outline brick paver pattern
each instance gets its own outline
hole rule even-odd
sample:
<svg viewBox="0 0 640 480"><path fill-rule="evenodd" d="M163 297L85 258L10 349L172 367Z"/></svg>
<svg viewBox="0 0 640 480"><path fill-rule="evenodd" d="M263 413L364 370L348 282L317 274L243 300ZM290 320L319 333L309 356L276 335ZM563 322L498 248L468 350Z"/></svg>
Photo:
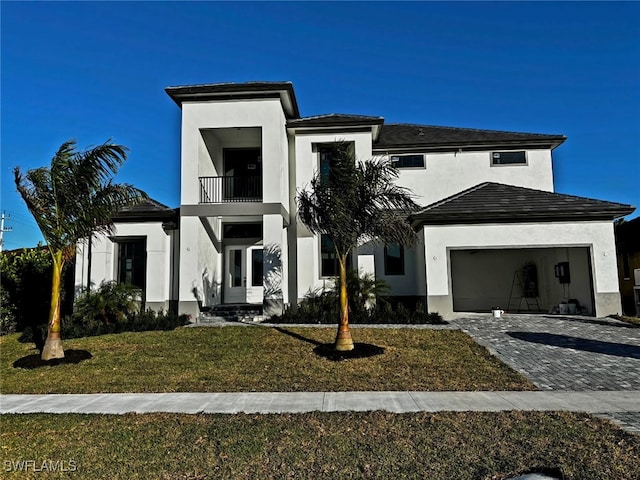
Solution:
<svg viewBox="0 0 640 480"><path fill-rule="evenodd" d="M600 319L585 317L568 317L553 315L523 315L507 314L499 318L481 314L470 314L451 322L470 335L477 342L486 347L501 360L523 374L541 390L565 390L582 391L605 390L640 390L640 327L608 318ZM611 413L608 417L636 433L640 432L640 404L637 413Z"/></svg>

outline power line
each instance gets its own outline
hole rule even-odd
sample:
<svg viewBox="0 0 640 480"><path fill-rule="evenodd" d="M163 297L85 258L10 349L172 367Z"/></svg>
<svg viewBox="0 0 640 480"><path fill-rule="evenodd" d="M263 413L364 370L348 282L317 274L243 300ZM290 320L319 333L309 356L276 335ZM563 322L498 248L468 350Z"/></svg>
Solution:
<svg viewBox="0 0 640 480"><path fill-rule="evenodd" d="M6 232L10 232L12 231L12 227L5 227L5 219L11 219L10 215L6 216L4 211L3 211L0 218L0 251L1 253L3 249L4 237L4 233Z"/></svg>

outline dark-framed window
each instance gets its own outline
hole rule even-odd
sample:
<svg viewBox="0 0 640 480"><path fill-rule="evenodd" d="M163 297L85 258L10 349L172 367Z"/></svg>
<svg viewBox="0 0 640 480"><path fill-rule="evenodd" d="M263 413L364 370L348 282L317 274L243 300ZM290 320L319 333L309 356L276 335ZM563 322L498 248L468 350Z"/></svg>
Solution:
<svg viewBox="0 0 640 480"><path fill-rule="evenodd" d="M385 275L405 275L404 258L404 249L401 245L393 244L384 247L384 263Z"/></svg>
<svg viewBox="0 0 640 480"><path fill-rule="evenodd" d="M333 242L330 236L326 234L320 234L320 277L335 277L339 276L339 263ZM350 253L346 259L346 265L347 269L352 268L352 257Z"/></svg>
<svg viewBox="0 0 640 480"><path fill-rule="evenodd" d="M495 166L496 165L527 165L526 151L510 151L508 152L492 152L491 157L491 164Z"/></svg>
<svg viewBox="0 0 640 480"><path fill-rule="evenodd" d="M353 153L355 146L353 142L339 142L341 143L319 144L313 145L318 154L318 166L321 178L323 183L332 181L331 174L337 158L341 153L341 149L351 153ZM337 181L341 180L338 177Z"/></svg>
<svg viewBox="0 0 640 480"><path fill-rule="evenodd" d="M134 239L117 239L118 263L117 279L119 283L125 283L144 290L146 286L146 238L138 238Z"/></svg>
<svg viewBox="0 0 640 480"><path fill-rule="evenodd" d="M263 286L263 280L264 260L263 249L252 249L251 252L251 286Z"/></svg>
<svg viewBox="0 0 640 480"><path fill-rule="evenodd" d="M320 246L321 266L320 273L322 277L334 277L339 275L339 264L333 241L328 234L320 234Z"/></svg>
<svg viewBox="0 0 640 480"><path fill-rule="evenodd" d="M422 154L407 154L405 155L391 155L390 160L393 166L397 168L424 168L425 164L424 155Z"/></svg>

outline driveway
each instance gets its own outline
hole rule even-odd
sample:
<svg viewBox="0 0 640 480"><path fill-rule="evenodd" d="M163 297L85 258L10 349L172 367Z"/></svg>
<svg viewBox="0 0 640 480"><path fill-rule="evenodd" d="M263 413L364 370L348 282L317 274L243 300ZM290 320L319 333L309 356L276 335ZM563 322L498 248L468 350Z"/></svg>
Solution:
<svg viewBox="0 0 640 480"><path fill-rule="evenodd" d="M486 347L503 361L526 376L541 390L567 390L578 391L601 390L640 390L640 328L614 319L598 319L590 317L572 317L553 315L515 315L507 314L497 320L488 314L465 314L452 323L473 337L477 342Z"/></svg>
<svg viewBox="0 0 640 480"><path fill-rule="evenodd" d="M450 323L472 336L476 342L486 347L495 355L510 366L523 374L541 390L602 391L640 390L640 327L608 318L600 319L589 317L546 315L526 315L508 314L498 319L493 318L490 314L466 314ZM596 415L613 421L629 431L640 434L640 404L635 412L612 412Z"/></svg>

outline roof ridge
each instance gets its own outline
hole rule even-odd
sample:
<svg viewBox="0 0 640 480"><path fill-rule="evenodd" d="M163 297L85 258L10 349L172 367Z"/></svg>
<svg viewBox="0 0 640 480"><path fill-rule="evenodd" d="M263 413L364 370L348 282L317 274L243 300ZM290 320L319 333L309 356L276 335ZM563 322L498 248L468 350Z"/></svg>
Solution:
<svg viewBox="0 0 640 480"><path fill-rule="evenodd" d="M279 85L286 84L293 85L292 81L266 81L268 80L263 81L253 80L254 81L236 82L229 82L207 83L188 84L171 86L165 87L168 89L174 89L192 87L200 87L223 86L230 86L255 85L259 84L270 85Z"/></svg>
<svg viewBox="0 0 640 480"><path fill-rule="evenodd" d="M335 116L351 117L355 117L371 119L385 119L381 116L365 115L359 114L337 113L331 113L327 114L321 114L309 116L304 116L292 121L314 119L325 118Z"/></svg>
<svg viewBox="0 0 640 480"><path fill-rule="evenodd" d="M440 125L418 124L414 123L392 122L385 122L385 126L408 126L420 128L435 128L462 131L489 132L511 134L540 136L549 137L547 136L567 138L562 134L535 133L531 132L512 131L508 130L486 129L467 127L460 127Z"/></svg>

